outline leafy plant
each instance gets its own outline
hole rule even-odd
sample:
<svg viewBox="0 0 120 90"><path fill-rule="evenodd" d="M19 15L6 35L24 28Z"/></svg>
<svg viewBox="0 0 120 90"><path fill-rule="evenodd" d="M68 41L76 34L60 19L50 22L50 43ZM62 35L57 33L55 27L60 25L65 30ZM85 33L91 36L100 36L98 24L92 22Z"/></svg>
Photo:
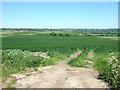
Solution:
<svg viewBox="0 0 120 90"><path fill-rule="evenodd" d="M101 55L97 56L95 60L94 67L98 70L100 74L100 78L104 79L106 81L114 88L120 88L120 68L119 57L117 53L113 53L113 52L109 54L108 52L104 58L103 55Z"/></svg>

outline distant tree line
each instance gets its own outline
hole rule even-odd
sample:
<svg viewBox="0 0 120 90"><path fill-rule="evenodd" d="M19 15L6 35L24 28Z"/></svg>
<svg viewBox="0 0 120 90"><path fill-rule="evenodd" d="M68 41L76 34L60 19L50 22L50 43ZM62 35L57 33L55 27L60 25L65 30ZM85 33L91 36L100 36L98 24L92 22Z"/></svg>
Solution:
<svg viewBox="0 0 120 90"><path fill-rule="evenodd" d="M22 31L39 31L43 32L46 31L53 31L51 32L58 31L63 31L67 30L65 31L71 30L75 32L76 33L77 33L75 36L79 36L77 34L80 33L85 35L86 36L91 36L91 34L95 34L98 36L120 36L120 29L115 28L113 29L71 29L67 28L61 29L55 29L41 28L43 29L39 28L0 28L0 29L4 31L6 30L10 30L13 31L11 30ZM55 33L51 33L50 35L54 36L58 36L56 35L61 36L70 36L70 34L66 34L58 33L60 34ZM99 35L97 35L98 33Z"/></svg>
<svg viewBox="0 0 120 90"><path fill-rule="evenodd" d="M72 36L69 34L65 33L65 34L52 32L52 33L49 34L52 36Z"/></svg>

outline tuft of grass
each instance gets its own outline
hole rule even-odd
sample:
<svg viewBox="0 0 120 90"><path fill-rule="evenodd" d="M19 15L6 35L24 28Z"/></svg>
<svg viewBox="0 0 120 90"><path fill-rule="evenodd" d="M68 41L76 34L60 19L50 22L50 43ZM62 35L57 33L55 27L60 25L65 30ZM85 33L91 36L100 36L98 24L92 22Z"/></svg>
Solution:
<svg viewBox="0 0 120 90"><path fill-rule="evenodd" d="M17 79L15 77L8 85L7 83L7 88L9 88L13 90L15 87L13 85L16 83Z"/></svg>
<svg viewBox="0 0 120 90"><path fill-rule="evenodd" d="M84 61L88 59L87 57L87 53L85 52L84 52L76 58L70 60L68 63L70 66L79 67L87 67L85 66L89 64L90 63Z"/></svg>

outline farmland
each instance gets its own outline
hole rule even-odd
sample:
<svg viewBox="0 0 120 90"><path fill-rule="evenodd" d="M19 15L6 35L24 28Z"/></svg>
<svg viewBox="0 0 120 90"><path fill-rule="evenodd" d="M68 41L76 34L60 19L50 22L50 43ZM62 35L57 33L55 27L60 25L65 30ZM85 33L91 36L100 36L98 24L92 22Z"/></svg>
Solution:
<svg viewBox="0 0 120 90"><path fill-rule="evenodd" d="M111 32L106 33L106 31L100 31L90 32L88 31L84 32L85 30L81 31L77 30L52 30L46 29L48 30L4 30L1 35L2 35L1 40L2 38L2 58L3 56L2 63L3 72L2 77L7 77L14 73L18 72L23 71L28 68L33 68L46 66L56 64L58 61L63 60L68 57L73 53L78 51L82 51L82 54L77 57L70 60L66 63L72 67L85 67L89 64L83 61L85 60L89 60L93 62L94 62L93 67L95 67L100 73L102 77L103 74L103 79L110 83L111 87L120 87L119 84L119 77L117 76L113 77L108 74L110 71L110 70L114 69L109 67L110 68L105 67L103 70L102 65L108 66L107 65L107 58L111 57L113 57L108 54L113 53L114 53L113 56L118 57L118 39L115 39L119 36L117 32L112 32L115 30L108 30ZM91 52L94 53L95 57L91 59L87 57L87 52ZM119 73L118 70L119 66L118 61L114 62L114 60L113 63L115 63L116 67L116 72ZM36 53L44 53L46 57L42 56L36 55ZM110 74L114 76L115 72ZM104 73L107 72L108 72L108 73Z"/></svg>
<svg viewBox="0 0 120 90"><path fill-rule="evenodd" d="M68 31L64 32L61 31L61 33L65 33L66 35L61 36L59 35L60 31L53 32L56 33L56 36L50 35L50 30L49 32L45 31L47 32L43 31L45 32L16 32L9 35L3 34L3 39L2 37L3 43L2 42L3 50L6 49L19 49L26 50L37 51L41 50L45 51L49 50L54 49L64 50L65 52L65 49L79 48L82 49L86 47L87 48L95 48L93 47L98 48L96 47L102 48L102 47L106 49L117 49L118 45L117 46L118 42L114 40L112 40L102 39L102 38L91 36L92 37L88 36L78 36L74 35L75 32L72 33L72 31ZM67 34L69 35L71 36L67 36Z"/></svg>

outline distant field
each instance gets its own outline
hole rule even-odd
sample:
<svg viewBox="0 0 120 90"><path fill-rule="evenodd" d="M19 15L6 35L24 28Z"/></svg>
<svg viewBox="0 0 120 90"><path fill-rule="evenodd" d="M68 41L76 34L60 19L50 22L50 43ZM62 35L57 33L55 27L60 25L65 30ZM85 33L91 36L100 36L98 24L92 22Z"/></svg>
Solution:
<svg viewBox="0 0 120 90"><path fill-rule="evenodd" d="M110 40L97 37L93 36L61 36L55 35L57 36L52 36L49 34L50 32L45 34L41 34L41 32L16 32L9 34L3 33L2 41L3 41L2 43L3 49L19 49L26 50L37 51L41 50L45 51L47 50L56 49L65 50L75 48L82 48L80 49L87 48L99 48L112 49L116 49L118 46L118 42L115 40ZM69 32L67 33L72 33L70 32Z"/></svg>
<svg viewBox="0 0 120 90"><path fill-rule="evenodd" d="M112 40L120 40L120 38L118 37L110 37L98 36L101 38Z"/></svg>

